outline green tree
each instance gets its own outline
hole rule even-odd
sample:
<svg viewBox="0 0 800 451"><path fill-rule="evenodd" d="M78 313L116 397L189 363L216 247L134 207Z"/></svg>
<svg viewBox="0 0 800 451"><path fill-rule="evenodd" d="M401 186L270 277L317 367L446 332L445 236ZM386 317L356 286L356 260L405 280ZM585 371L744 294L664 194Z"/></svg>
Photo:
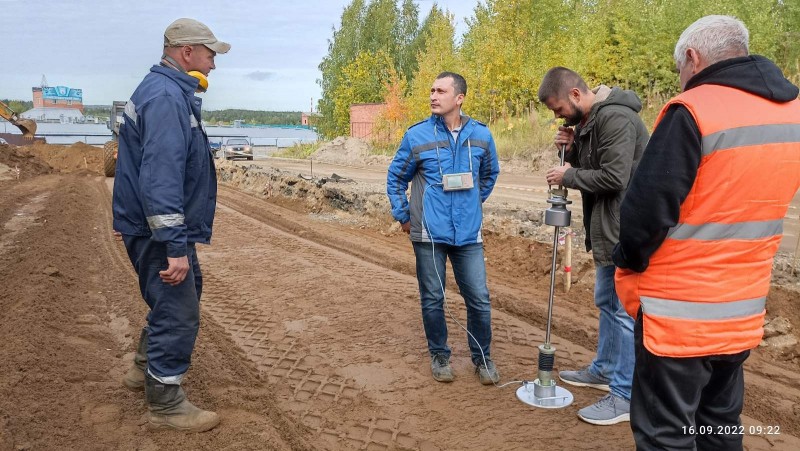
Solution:
<svg viewBox="0 0 800 451"><path fill-rule="evenodd" d="M364 24L361 33L361 48L366 51L370 51L374 52L381 51L392 57L397 54L399 46L397 39L397 29L399 13L395 0L372 0L367 7L365 14Z"/></svg>
<svg viewBox="0 0 800 451"><path fill-rule="evenodd" d="M454 41L455 32L453 14L439 9L435 4L426 19L422 33L424 41L427 43L417 56L418 68L412 80L407 102L409 107L410 121L419 120L430 115L430 89L437 75L444 71L449 71L464 74L457 57Z"/></svg>
<svg viewBox="0 0 800 451"><path fill-rule="evenodd" d="M399 75L407 81L411 80L418 67L416 58L419 44L425 45L417 40L420 32L419 15L419 9L413 0L403 0L398 19L396 22L394 32L398 48L394 56Z"/></svg>
<svg viewBox="0 0 800 451"><path fill-rule="evenodd" d="M342 76L347 82L334 93L332 118L333 122L333 135L348 135L350 122L350 105L357 103L381 103L386 95L386 86L391 82L394 72L394 62L383 50L375 53L365 51L358 54L354 61L343 68Z"/></svg>
<svg viewBox="0 0 800 451"><path fill-rule="evenodd" d="M353 63L357 56L362 53L381 54L392 62L393 68L401 77L406 78L415 71L417 67L414 48L419 27L417 5L411 0L404 0L399 8L396 0L376 0L366 3L362 0L354 0L345 10L342 16L341 28L334 31L333 39L329 43L329 52L320 65L322 78L319 82L322 88L322 97L319 102L319 110L323 115L319 129L324 136L331 137L346 131L342 124L344 107L341 103L345 97L338 91L353 92L349 87L351 81L345 77L344 68ZM366 101L355 97L354 102Z"/></svg>
<svg viewBox="0 0 800 451"><path fill-rule="evenodd" d="M581 27L586 14L580 2L564 0L488 0L484 6L476 9L474 18L469 23L470 27L465 36L461 51L466 66L474 72L471 78L476 89L477 103L480 112L493 120L499 117L522 114L529 110L536 100L536 92L542 76L551 66L562 65L571 66L577 51L576 31Z"/></svg>
<svg viewBox="0 0 800 451"><path fill-rule="evenodd" d="M343 68L352 62L361 50L361 32L363 28L365 13L364 0L353 0L353 2L345 8L342 14L340 29L333 29L333 37L329 42L328 54L324 57L319 66L322 76L318 81L322 89L322 95L318 103L318 110L322 115L319 125L319 131L323 136L330 137L335 136L338 130L334 113L335 109L334 97L346 81L342 76Z"/></svg>
<svg viewBox="0 0 800 451"><path fill-rule="evenodd" d="M677 40L684 29L698 18L710 14L729 14L740 18L749 27L751 38L751 53L761 54L775 61L790 80L800 83L800 0L718 0L714 3L694 0L485 0L477 5L459 45L455 40L452 16L435 6L420 24L417 7L413 0L371 0L367 6L365 0L355 0L344 10L341 29L335 30L329 53L321 64L323 95L319 106L330 128L319 127L326 136L343 130L344 97L339 91L348 92L352 101L367 101L355 95L343 71L360 52L385 53L398 77L386 87L371 90L396 93L396 86L406 86L405 103L413 120L428 115L429 88L434 77L444 69L463 73L469 85L467 109L476 119L492 121L523 117L538 103L537 90L544 73L553 66L565 66L578 71L592 87L602 83L634 90L649 107L657 108L680 90L672 54Z"/></svg>
<svg viewBox="0 0 800 451"><path fill-rule="evenodd" d="M800 85L800 29L797 24L800 24L800 1L794 0L777 1L775 15L778 19L779 34L777 38L779 45L775 56L777 64L782 68L790 80L797 85Z"/></svg>
<svg viewBox="0 0 800 451"><path fill-rule="evenodd" d="M385 83L383 103L387 106L376 121L374 128L372 143L388 153L397 149L392 147L400 142L405 131L412 120L408 99L404 96L407 91L405 79L394 71L390 71L388 82Z"/></svg>

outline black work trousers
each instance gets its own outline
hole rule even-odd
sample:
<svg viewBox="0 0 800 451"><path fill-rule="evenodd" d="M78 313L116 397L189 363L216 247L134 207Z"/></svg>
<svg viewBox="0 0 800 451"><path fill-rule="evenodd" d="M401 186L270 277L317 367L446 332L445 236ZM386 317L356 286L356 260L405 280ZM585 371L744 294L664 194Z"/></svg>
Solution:
<svg viewBox="0 0 800 451"><path fill-rule="evenodd" d="M640 310L634 329L634 335L636 358L633 379L630 419L637 450L742 450L743 430L740 419L744 394L743 364L749 355L750 350L731 355L719 355L690 358L673 358L657 356L648 351L643 344L642 314Z"/></svg>

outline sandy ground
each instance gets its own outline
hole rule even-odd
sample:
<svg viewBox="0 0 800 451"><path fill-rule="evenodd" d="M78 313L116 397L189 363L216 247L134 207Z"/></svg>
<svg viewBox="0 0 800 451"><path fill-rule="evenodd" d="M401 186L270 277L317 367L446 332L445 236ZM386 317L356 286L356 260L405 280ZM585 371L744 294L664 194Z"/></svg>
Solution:
<svg viewBox="0 0 800 451"><path fill-rule="evenodd" d="M232 167L224 168L213 245L199 248L205 279L201 332L185 388L194 403L222 414L221 426L205 434L151 433L142 427L143 396L126 390L118 381L130 363L135 339L147 313L122 244L111 239L110 180L97 175L88 156L83 168L59 166L55 151L32 155L0 145L0 167L25 169L0 181L0 419L0 450L77 449L216 449L432 450L631 449L633 444L628 424L600 428L579 421L575 411L603 395L595 390L570 387L576 403L562 410L535 410L516 400L514 383L503 388L480 386L470 364L465 334L452 318L448 321L456 381L450 385L432 381L419 311L413 252L404 234L368 214L370 195L353 196L351 184L318 183L271 174L265 183ZM504 383L535 378L537 345L543 342L551 251L550 245L503 232L486 232L486 252L493 306L493 354ZM780 435L744 435L747 450L800 450L800 353L796 345L780 348L767 346L756 349L746 365L745 425L779 426ZM594 351L597 321L592 299L591 265L578 267L571 293L557 292L552 343L557 347L556 368L570 369L589 363ZM786 318L796 331L800 324L800 308L797 292L775 285L768 300L769 316ZM448 273L449 307L458 322L465 323L463 303ZM95 151L75 148L70 154ZM345 212L354 204L364 209Z"/></svg>

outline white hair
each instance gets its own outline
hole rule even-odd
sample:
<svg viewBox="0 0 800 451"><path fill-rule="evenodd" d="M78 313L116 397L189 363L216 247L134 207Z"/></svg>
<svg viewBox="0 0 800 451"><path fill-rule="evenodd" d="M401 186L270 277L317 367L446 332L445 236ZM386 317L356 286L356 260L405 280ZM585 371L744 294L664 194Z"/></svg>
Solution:
<svg viewBox="0 0 800 451"><path fill-rule="evenodd" d="M716 15L710 15L698 19L683 31L675 46L674 58L679 67L685 63L687 49L693 48L708 61L709 65L734 57L749 55L749 33L745 25L738 19L732 16Z"/></svg>

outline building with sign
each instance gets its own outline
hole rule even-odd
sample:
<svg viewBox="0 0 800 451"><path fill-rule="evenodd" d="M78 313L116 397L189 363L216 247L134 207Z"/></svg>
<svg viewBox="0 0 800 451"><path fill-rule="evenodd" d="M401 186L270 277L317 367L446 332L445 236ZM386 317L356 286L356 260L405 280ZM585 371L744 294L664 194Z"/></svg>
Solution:
<svg viewBox="0 0 800 451"><path fill-rule="evenodd" d="M83 113L82 93L82 89L77 89L64 86L57 86L53 87L45 86L40 87L33 87L33 108L58 108L75 109Z"/></svg>
<svg viewBox="0 0 800 451"><path fill-rule="evenodd" d="M82 89L71 88L66 86L48 86L46 79L43 75L41 86L32 88L33 100L33 109L24 112L20 116L26 119L31 119L40 122L53 122L68 123L83 122L85 119L83 115Z"/></svg>

